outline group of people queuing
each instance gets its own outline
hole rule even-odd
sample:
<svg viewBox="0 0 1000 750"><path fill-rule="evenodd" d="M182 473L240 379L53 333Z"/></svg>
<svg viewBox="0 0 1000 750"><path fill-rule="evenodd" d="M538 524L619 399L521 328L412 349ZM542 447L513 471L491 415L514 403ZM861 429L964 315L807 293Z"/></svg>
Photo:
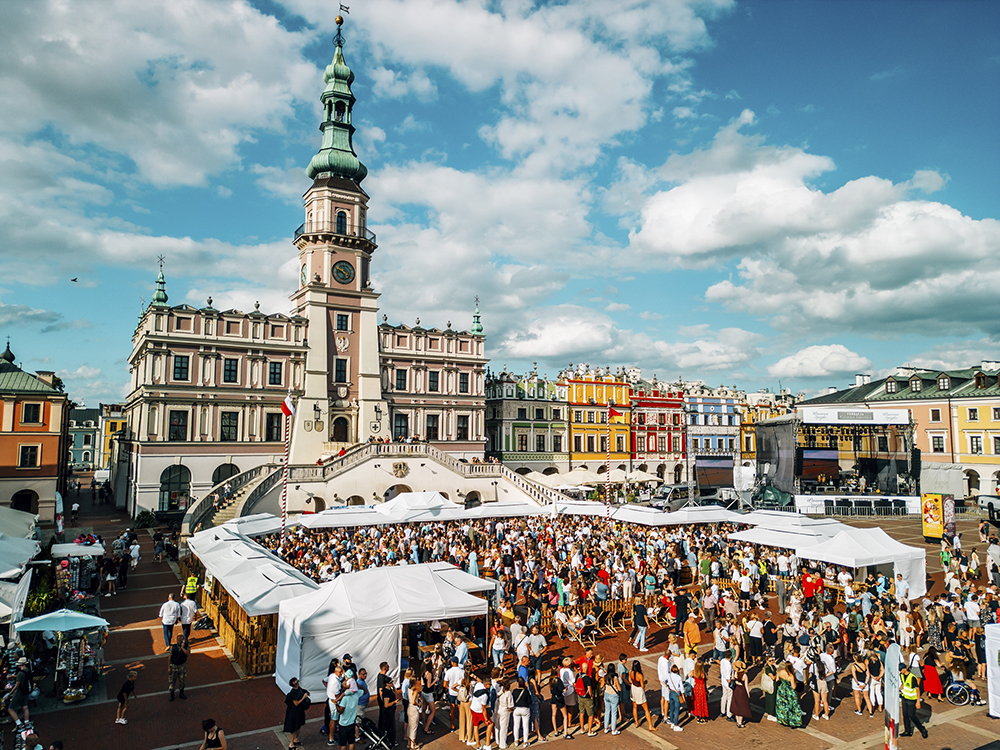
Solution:
<svg viewBox="0 0 1000 750"><path fill-rule="evenodd" d="M450 724L467 744L507 746L508 729L522 745L532 734L543 738L544 698L550 701L552 730L567 737L578 723L582 733L617 732L630 706L634 721L652 726L641 663L625 654L610 666L593 659L544 665L545 647L536 654L525 640L550 622L557 637L581 641L602 607L612 603L627 612L630 646L643 653L651 623L666 624L667 638L652 688L660 687L663 725L683 732L682 714L698 722L709 721L708 692L721 689L721 715L742 727L751 721L750 694L758 679L767 719L793 728L802 726L807 716L826 721L839 706L838 687L858 713L874 714L884 705L885 655L891 642L902 647L905 733L920 728L913 708L924 695L940 701L948 682L963 681L981 702L976 681L985 677L984 625L1000 621L1000 549L994 536L984 539L990 545L984 562L960 553L960 539L948 539L949 562L946 591L934 597L914 597L903 575L872 571L857 581L849 568L797 559L795 552L729 540L737 524L650 528L575 516L437 522L331 529L295 528L282 542L276 534L260 541L316 581L326 581L362 568L447 561L475 575L486 574L497 581L502 602L497 625L480 640L489 662L477 674L442 651L407 682L399 697L406 714L416 704L420 716L446 698ZM411 726L410 748L431 724L420 720ZM411 686L428 682L436 688L411 701ZM512 655L517 674L503 670L507 655Z"/></svg>

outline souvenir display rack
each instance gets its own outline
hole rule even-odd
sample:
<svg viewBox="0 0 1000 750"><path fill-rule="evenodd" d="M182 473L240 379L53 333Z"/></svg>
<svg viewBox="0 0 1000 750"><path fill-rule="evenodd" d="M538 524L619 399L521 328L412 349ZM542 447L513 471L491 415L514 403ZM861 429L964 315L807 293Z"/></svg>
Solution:
<svg viewBox="0 0 1000 750"><path fill-rule="evenodd" d="M74 703L85 699L101 674L103 666L103 646L106 635L102 629L88 632L74 631L58 634L58 652L55 677L56 695L61 696L64 703Z"/></svg>
<svg viewBox="0 0 1000 750"><path fill-rule="evenodd" d="M82 602L93 598L89 593L98 577L97 559L90 556L72 556L56 563L55 570L55 576L57 596L66 601L68 606L75 602Z"/></svg>

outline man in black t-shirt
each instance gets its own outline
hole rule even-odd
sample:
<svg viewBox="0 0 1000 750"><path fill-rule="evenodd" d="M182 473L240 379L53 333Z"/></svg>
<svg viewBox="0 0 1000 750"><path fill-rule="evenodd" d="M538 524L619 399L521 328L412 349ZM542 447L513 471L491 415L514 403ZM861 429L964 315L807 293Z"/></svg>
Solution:
<svg viewBox="0 0 1000 750"><path fill-rule="evenodd" d="M169 701L174 701L175 686L179 689L179 695L180 699L186 699L185 691L186 677L186 661L191 652L183 634L178 634L175 642L171 647L168 668L168 676Z"/></svg>
<svg viewBox="0 0 1000 750"><path fill-rule="evenodd" d="M21 721L18 717L18 711L23 711L23 718L26 723L29 718L29 713L27 703L30 687L28 668L28 660L24 657L20 657L17 664L17 671L15 675L13 687L5 697L8 703L8 713L14 720L17 726L21 726Z"/></svg>
<svg viewBox="0 0 1000 750"><path fill-rule="evenodd" d="M778 628L772 619L772 612L766 612L765 620L763 624L762 635L763 643L766 651L774 652L776 660L784 654L779 654L776 648L778 641Z"/></svg>

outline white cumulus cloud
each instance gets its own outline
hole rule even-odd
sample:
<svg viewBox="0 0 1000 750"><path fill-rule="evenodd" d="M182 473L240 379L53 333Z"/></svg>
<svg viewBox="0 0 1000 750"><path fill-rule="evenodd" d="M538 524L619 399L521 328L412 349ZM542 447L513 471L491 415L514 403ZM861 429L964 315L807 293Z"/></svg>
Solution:
<svg viewBox="0 0 1000 750"><path fill-rule="evenodd" d="M859 372L869 372L873 363L868 359L853 352L843 345L835 344L833 345L816 345L807 347L768 366L767 371L772 377L785 379L796 378L811 378L833 376Z"/></svg>

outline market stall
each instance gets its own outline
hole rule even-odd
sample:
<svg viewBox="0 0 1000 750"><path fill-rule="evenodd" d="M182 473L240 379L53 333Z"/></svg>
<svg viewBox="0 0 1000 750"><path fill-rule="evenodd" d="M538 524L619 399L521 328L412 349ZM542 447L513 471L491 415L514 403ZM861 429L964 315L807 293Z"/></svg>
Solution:
<svg viewBox="0 0 1000 750"><path fill-rule="evenodd" d="M56 635L57 654L55 665L55 694L68 704L84 700L102 673L103 667L103 646L106 639L108 622L101 618L65 609L15 623L14 628L19 636L29 632L53 631Z"/></svg>
<svg viewBox="0 0 1000 750"><path fill-rule="evenodd" d="M435 574L427 564L367 569L341 576L316 591L280 604L275 678L281 689L287 692L290 678L297 677L306 690L320 692L331 656L351 653L356 663L367 666L373 672L382 661L387 662L394 678L398 676L402 653L403 628L405 624L487 615L488 604L485 600L465 593Z"/></svg>
<svg viewBox="0 0 1000 750"><path fill-rule="evenodd" d="M316 590L317 584L293 567L251 540L240 535L234 528L225 525L194 534L187 542L192 553L181 561L182 578L192 574L203 580L199 595L199 607L214 623L219 636L247 675L270 674L274 669L278 606L280 602Z"/></svg>
<svg viewBox="0 0 1000 750"><path fill-rule="evenodd" d="M51 554L55 567L56 596L69 604L81 605L93 599L92 591L96 591L100 584L99 567L98 561L105 551L103 546L96 544L65 543L52 545Z"/></svg>

